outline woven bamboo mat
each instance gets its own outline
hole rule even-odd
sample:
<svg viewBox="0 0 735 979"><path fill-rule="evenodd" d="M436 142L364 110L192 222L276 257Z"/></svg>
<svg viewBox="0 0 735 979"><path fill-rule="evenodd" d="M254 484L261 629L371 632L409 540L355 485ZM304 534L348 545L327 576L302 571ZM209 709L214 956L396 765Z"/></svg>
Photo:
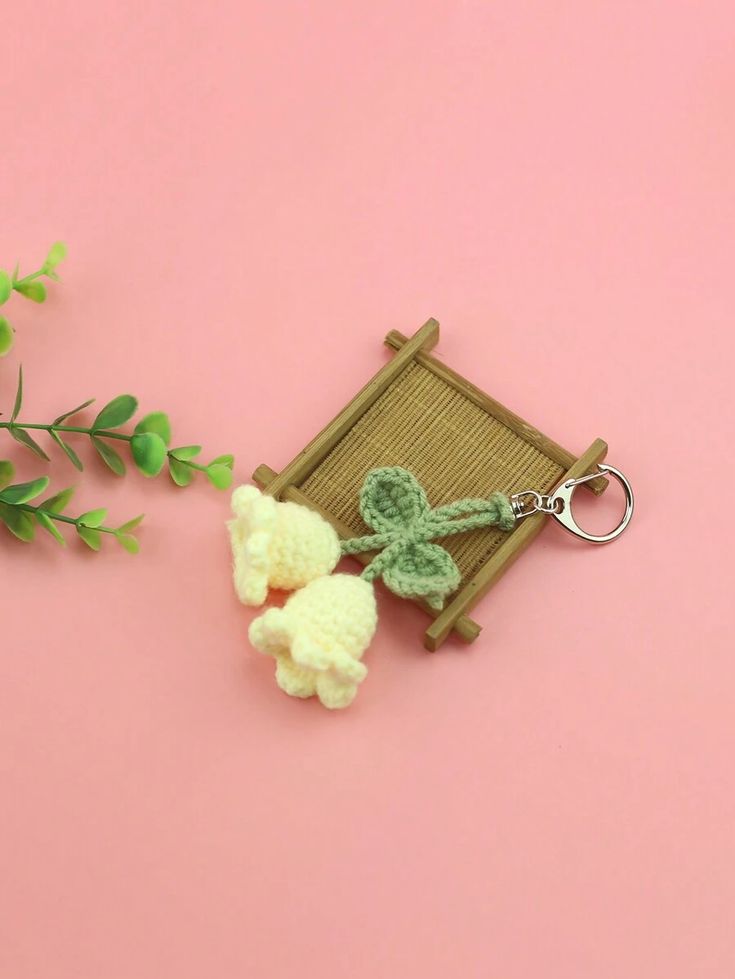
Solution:
<svg viewBox="0 0 735 979"><path fill-rule="evenodd" d="M467 496L483 497L498 489L507 494L531 488L546 492L564 473L562 467L426 368L412 362L299 487L313 501L344 522L356 536L368 532L359 513L359 491L369 469L399 464L412 472L424 486L433 507ZM455 536L441 542L455 559L464 580L472 576L506 538L508 534L490 529Z"/></svg>

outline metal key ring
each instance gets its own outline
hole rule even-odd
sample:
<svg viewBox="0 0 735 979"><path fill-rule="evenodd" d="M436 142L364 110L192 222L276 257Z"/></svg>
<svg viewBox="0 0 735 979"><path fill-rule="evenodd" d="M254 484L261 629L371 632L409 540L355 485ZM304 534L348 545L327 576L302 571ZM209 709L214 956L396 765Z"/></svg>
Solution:
<svg viewBox="0 0 735 979"><path fill-rule="evenodd" d="M634 509L634 494L631 486L624 474L614 467L604 464L598 464L598 471L578 478L565 481L551 494L549 502L554 508L552 516L567 530L583 540L593 543L602 544L616 539L627 527L632 517ZM605 535L592 535L580 528L574 518L571 505L572 497L577 486L593 479L597 478L602 475L610 475L617 479L624 489L626 501L625 512L619 525L612 531Z"/></svg>

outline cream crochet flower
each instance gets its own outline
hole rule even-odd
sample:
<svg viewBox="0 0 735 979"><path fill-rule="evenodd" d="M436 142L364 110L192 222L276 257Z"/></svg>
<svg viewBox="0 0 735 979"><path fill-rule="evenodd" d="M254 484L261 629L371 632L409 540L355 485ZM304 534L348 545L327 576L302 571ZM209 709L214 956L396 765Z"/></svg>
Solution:
<svg viewBox="0 0 735 979"><path fill-rule="evenodd" d="M228 524L233 554L233 574L235 589L240 600L247 605L257 606L265 603L269 587L288 590L300 588L312 580L333 570L340 558L340 545L337 533L321 516L303 506L288 502L279 502L251 485L237 487L232 496L232 509L235 516Z"/></svg>
<svg viewBox="0 0 735 979"><path fill-rule="evenodd" d="M271 608L252 622L249 632L250 641L260 651L276 658L276 682L288 695L304 698L316 695L327 708L342 708L348 706L356 695L358 686L367 674L367 668L359 661L374 635L377 623L377 612L373 586L359 577L339 574L317 578L290 597L284 608Z"/></svg>

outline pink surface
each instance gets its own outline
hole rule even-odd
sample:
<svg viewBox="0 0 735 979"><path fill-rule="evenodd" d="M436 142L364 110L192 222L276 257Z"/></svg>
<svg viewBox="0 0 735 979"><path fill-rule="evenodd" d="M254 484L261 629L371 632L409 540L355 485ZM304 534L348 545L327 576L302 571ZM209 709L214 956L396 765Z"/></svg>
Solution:
<svg viewBox="0 0 735 979"><path fill-rule="evenodd" d="M145 408L169 410L180 442L203 441L211 455L234 450L241 482L261 460L281 467L386 359L380 341L391 327L410 333L431 314L442 321L441 357L576 452L600 434L637 489L639 508L629 533L607 549L577 544L552 525L475 613L486 628L475 646L422 652L423 615L383 596L381 628L357 704L337 716L279 693L269 663L246 644L250 617L231 594L225 496L200 483L183 492L132 474L118 482L91 459L77 502L108 506L116 518L147 511L140 557L57 550L50 538L28 547L2 534L2 647L0 659L0 976L9 979L124 979L346 976L364 979L584 979L728 977L735 971L733 793L732 424L735 18L732 2L386 3L61 4L38 0L31 15L15 3L3 15L1 264L30 266L58 236L71 246L63 282L43 308L12 300L17 348L0 366L1 411L8 414L19 360L26 366L27 419L45 419L87 397L134 391ZM40 467L0 433L0 447L28 477ZM585 506L588 521L612 521L618 500ZM49 472L60 487L76 475L57 453Z"/></svg>

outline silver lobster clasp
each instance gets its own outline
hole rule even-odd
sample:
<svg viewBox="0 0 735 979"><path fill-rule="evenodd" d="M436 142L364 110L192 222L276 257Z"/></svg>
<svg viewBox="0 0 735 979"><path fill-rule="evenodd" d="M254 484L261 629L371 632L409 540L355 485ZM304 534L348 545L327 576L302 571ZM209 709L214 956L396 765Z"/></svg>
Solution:
<svg viewBox="0 0 735 979"><path fill-rule="evenodd" d="M548 512L567 530L583 540L598 544L607 543L617 538L628 526L634 511L634 494L629 481L621 471L607 464L598 464L597 471L575 479L566 480L549 496ZM574 519L571 504L575 489L581 484L602 476L613 476L620 482L625 493L625 512L618 526L606 535L593 535L580 528Z"/></svg>
<svg viewBox="0 0 735 979"><path fill-rule="evenodd" d="M620 536L630 522L634 508L634 497L632 487L624 474L612 466L600 463L596 471L580 477L565 480L552 494L542 494L534 490L527 490L515 493L510 499L512 508L517 520L539 513L547 514L553 517L567 530L579 538L591 543L602 544L613 540ZM580 528L574 518L571 503L575 489L582 484L601 476L612 476L620 482L624 490L626 503L624 515L616 528L606 535L593 535Z"/></svg>

